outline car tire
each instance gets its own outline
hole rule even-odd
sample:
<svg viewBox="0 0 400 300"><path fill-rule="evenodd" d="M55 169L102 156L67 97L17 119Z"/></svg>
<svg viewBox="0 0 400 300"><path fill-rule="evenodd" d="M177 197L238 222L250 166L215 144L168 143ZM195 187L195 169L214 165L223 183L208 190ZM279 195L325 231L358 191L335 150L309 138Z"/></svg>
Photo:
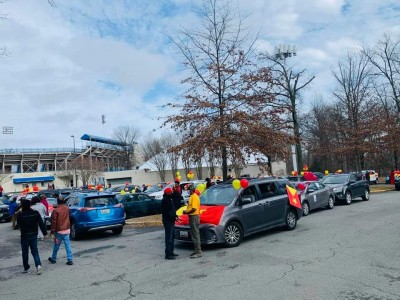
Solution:
<svg viewBox="0 0 400 300"><path fill-rule="evenodd" d="M286 224L286 229L290 231L295 229L297 224L297 215L294 209L289 209L286 214L285 220Z"/></svg>
<svg viewBox="0 0 400 300"><path fill-rule="evenodd" d="M362 198L364 201L368 201L370 198L370 193L368 189L365 189L364 196L362 196Z"/></svg>
<svg viewBox="0 0 400 300"><path fill-rule="evenodd" d="M70 229L70 239L75 241L79 239L79 234L77 230L75 222L72 222L71 220Z"/></svg>
<svg viewBox="0 0 400 300"><path fill-rule="evenodd" d="M348 190L345 195L345 203L346 205L350 205L352 201L352 196L350 192Z"/></svg>
<svg viewBox="0 0 400 300"><path fill-rule="evenodd" d="M303 216L308 216L310 212L310 207L307 201L304 201L302 205L303 211Z"/></svg>
<svg viewBox="0 0 400 300"><path fill-rule="evenodd" d="M114 229L112 229L112 231L114 235L118 235L122 233L123 229L122 225L121 227Z"/></svg>
<svg viewBox="0 0 400 300"><path fill-rule="evenodd" d="M243 238L243 230L240 224L234 221L233 222L229 222L225 228L224 233L224 237L225 243L224 241L225 246L230 247L234 247L238 246L241 242Z"/></svg>
<svg viewBox="0 0 400 300"><path fill-rule="evenodd" d="M328 204L327 207L329 209L333 209L335 200L334 201L334 197L330 196L328 200Z"/></svg>

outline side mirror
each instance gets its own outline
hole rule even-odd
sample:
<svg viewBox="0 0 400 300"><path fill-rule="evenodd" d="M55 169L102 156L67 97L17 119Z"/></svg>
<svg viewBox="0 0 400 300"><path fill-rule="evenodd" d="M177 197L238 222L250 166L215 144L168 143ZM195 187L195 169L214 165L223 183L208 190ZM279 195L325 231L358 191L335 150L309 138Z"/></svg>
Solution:
<svg viewBox="0 0 400 300"><path fill-rule="evenodd" d="M248 204L252 202L252 199L249 197L245 197L241 198L241 205L243 205Z"/></svg>

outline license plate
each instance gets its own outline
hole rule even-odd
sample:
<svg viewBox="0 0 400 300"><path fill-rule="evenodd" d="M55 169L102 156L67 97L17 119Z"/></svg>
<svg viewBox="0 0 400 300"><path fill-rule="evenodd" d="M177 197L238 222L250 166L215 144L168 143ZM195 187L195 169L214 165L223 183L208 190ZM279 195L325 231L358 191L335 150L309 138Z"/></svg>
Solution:
<svg viewBox="0 0 400 300"><path fill-rule="evenodd" d="M186 231L180 231L180 237L183 238L188 238L188 232Z"/></svg>
<svg viewBox="0 0 400 300"><path fill-rule="evenodd" d="M101 212L101 214L109 214L110 213L110 209L102 209Z"/></svg>

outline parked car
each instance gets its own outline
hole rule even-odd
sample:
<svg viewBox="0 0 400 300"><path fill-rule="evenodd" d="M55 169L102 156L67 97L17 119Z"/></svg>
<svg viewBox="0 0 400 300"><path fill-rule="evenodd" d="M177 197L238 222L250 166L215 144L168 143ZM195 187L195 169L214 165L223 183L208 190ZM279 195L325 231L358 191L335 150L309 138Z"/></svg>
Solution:
<svg viewBox="0 0 400 300"><path fill-rule="evenodd" d="M9 214L9 206L7 204L6 205L2 199L0 201L0 221L5 220L3 221L9 222L11 220L11 216Z"/></svg>
<svg viewBox="0 0 400 300"><path fill-rule="evenodd" d="M300 182L305 180L303 176L299 176L289 175L291 176L287 176L286 179L292 182Z"/></svg>
<svg viewBox="0 0 400 300"><path fill-rule="evenodd" d="M53 210L58 206L57 198L53 198L49 197L50 198L46 198L46 199L48 203L48 214L45 219L46 226L49 227L51 226L51 218Z"/></svg>
<svg viewBox="0 0 400 300"><path fill-rule="evenodd" d="M107 193L95 192L88 193L74 192L69 195L67 199L67 205L70 210L70 222L71 220L70 236L72 240L77 240L84 232L101 231L112 230L113 234L118 234L122 233L125 222L125 215L123 207L118 201L115 195Z"/></svg>
<svg viewBox="0 0 400 300"><path fill-rule="evenodd" d="M130 192L138 187L141 189L138 185L122 185L120 186L112 187L105 190L108 193L119 193L123 190L127 191L125 192Z"/></svg>
<svg viewBox="0 0 400 300"><path fill-rule="evenodd" d="M123 205L126 216L126 218L139 217L161 213L161 200L157 200L144 193L138 193L132 194L128 193L124 195L118 194L116 196L116 200Z"/></svg>
<svg viewBox="0 0 400 300"><path fill-rule="evenodd" d="M200 228L201 244L223 243L228 247L234 247L239 245L243 238L260 231L282 226L284 226L289 230L295 229L297 222L301 217L303 213L301 208L294 207L289 204L288 195L286 189L286 185L291 185L288 180L272 179L251 179L247 188L235 190L230 182L226 182L215 185L209 188L200 196L201 209L200 222ZM191 242L191 234L187 215L182 215L179 220L175 223L175 239L184 242Z"/></svg>
<svg viewBox="0 0 400 300"><path fill-rule="evenodd" d="M167 184L157 185L158 189L156 192L146 192L149 196L157 200L161 200L163 196L164 192L164 190L168 187L172 189L174 187L174 183L171 183Z"/></svg>
<svg viewBox="0 0 400 300"><path fill-rule="evenodd" d="M301 182L296 184L297 187L299 187L301 183L304 188L303 190L298 188L302 204L303 210L303 215L306 216L310 213L310 211L318 208L325 207L331 209L334 207L335 195L331 187L329 187L320 182Z"/></svg>
<svg viewBox="0 0 400 300"><path fill-rule="evenodd" d="M162 190L169 184L165 182L161 182L156 184L155 184L147 188L145 192L143 193L150 194L161 191Z"/></svg>
<svg viewBox="0 0 400 300"><path fill-rule="evenodd" d="M335 195L335 200L344 201L348 205L350 205L353 199L360 197L367 202L370 198L370 189L367 180L357 180L355 174L333 174L335 175L330 175L324 178L323 183L328 186L333 188L333 191Z"/></svg>

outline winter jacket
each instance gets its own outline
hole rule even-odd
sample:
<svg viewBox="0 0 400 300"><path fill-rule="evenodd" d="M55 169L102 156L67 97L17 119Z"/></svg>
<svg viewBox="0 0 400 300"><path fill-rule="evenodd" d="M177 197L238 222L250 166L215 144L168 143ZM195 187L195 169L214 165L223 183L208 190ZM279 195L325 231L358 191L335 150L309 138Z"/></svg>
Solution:
<svg viewBox="0 0 400 300"><path fill-rule="evenodd" d="M175 206L173 200L172 195L170 194L164 194L163 197L161 204L162 221L165 223L166 222L173 223L175 222L176 214Z"/></svg>
<svg viewBox="0 0 400 300"><path fill-rule="evenodd" d="M21 238L24 238L33 237L38 235L38 226L39 226L43 234L43 235L47 235L47 231L42 219L39 213L33 209L29 208L30 209L26 211L22 211L18 214L17 221L21 231Z"/></svg>
<svg viewBox="0 0 400 300"><path fill-rule="evenodd" d="M69 208L67 206L63 205L59 205L58 207L54 209L52 214L51 221L51 234L53 234L57 232L66 230L70 229L70 227Z"/></svg>

